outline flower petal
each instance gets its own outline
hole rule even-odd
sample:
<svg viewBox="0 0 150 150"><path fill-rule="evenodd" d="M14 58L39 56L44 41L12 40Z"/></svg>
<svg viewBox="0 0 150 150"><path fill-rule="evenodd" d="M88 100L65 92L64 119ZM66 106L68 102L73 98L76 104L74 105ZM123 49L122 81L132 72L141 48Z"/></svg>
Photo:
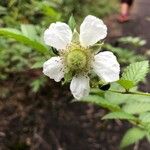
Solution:
<svg viewBox="0 0 150 150"><path fill-rule="evenodd" d="M64 66L62 61L60 57L59 56L57 57L53 57L45 62L43 66L43 73L50 78L56 80L54 81L59 82L64 76Z"/></svg>
<svg viewBox="0 0 150 150"><path fill-rule="evenodd" d="M89 81L89 77L85 76L80 76L82 75L76 77L75 75L73 78L70 85L70 89L74 97L79 100L85 96L87 96L89 94L90 90Z"/></svg>
<svg viewBox="0 0 150 150"><path fill-rule="evenodd" d="M104 24L102 20L94 16L90 15L86 17L80 27L80 42L83 47L91 46L92 45L96 43L100 40L105 38L107 34L107 28L105 24Z"/></svg>
<svg viewBox="0 0 150 150"><path fill-rule="evenodd" d="M60 49L65 49L68 44L70 44L70 43L72 39L72 32L70 28L67 24L60 22L55 22L57 23L52 23L48 29L46 31L45 29L44 36L44 40L46 44L55 48L59 50Z"/></svg>
<svg viewBox="0 0 150 150"><path fill-rule="evenodd" d="M120 66L118 62L117 61L116 57L112 52L106 51L105 52L97 53L99 54L95 55L94 60L92 65L93 67L94 72L103 80L106 82L111 82L119 80Z"/></svg>

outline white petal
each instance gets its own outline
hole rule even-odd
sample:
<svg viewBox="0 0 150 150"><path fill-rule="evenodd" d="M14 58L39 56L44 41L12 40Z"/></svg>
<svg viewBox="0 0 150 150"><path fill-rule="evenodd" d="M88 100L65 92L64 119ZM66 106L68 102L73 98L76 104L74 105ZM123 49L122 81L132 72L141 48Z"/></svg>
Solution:
<svg viewBox="0 0 150 150"><path fill-rule="evenodd" d="M59 50L60 49L65 49L68 44L70 44L70 43L72 39L72 32L70 28L67 24L60 22L55 22L57 23L52 23L48 29L46 31L45 29L44 36L44 40L46 44L55 48Z"/></svg>
<svg viewBox="0 0 150 150"><path fill-rule="evenodd" d="M76 76L78 77L74 76L72 80L70 85L70 89L74 97L79 100L85 96L87 96L89 94L90 90L89 81L89 77L85 76Z"/></svg>
<svg viewBox="0 0 150 150"><path fill-rule="evenodd" d="M119 80L120 66L118 62L117 61L116 57L112 52L106 51L107 52L102 52L96 55L95 54L94 60L92 65L93 67L94 72L103 80L106 82L113 82Z"/></svg>
<svg viewBox="0 0 150 150"><path fill-rule="evenodd" d="M100 40L105 38L107 34L107 28L105 24L104 24L102 20L94 16L89 15L89 16L86 17L80 27L80 42L83 47L91 46L92 45L96 43Z"/></svg>
<svg viewBox="0 0 150 150"><path fill-rule="evenodd" d="M54 81L59 82L64 76L64 66L62 61L60 57L58 55L57 57L53 57L44 63L43 68L43 73L50 78L56 80Z"/></svg>

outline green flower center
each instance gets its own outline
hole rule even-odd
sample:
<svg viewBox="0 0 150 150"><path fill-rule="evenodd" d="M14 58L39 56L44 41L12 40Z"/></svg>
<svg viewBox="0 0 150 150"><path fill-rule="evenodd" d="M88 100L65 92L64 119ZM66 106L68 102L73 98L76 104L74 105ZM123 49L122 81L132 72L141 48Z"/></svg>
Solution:
<svg viewBox="0 0 150 150"><path fill-rule="evenodd" d="M80 72L81 71L86 70L87 66L87 55L81 50L76 49L74 50L69 52L67 56L67 65L70 71Z"/></svg>

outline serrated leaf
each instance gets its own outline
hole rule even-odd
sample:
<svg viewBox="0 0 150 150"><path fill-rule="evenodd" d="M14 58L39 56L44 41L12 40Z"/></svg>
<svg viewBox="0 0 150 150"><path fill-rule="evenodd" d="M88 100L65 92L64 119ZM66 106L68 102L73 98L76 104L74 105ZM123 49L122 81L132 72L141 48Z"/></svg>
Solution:
<svg viewBox="0 0 150 150"><path fill-rule="evenodd" d="M41 43L37 41L33 40L32 40L21 33L19 30L15 30L10 28L0 28L0 35L7 37L12 38L18 41L31 47L35 49L39 52L43 54L48 53L50 53L47 47Z"/></svg>
<svg viewBox="0 0 150 150"><path fill-rule="evenodd" d="M122 78L120 79L132 81L134 84L135 85L140 81L142 81L145 77L148 72L149 68L149 62L147 61L140 61L142 62L137 62L129 65L125 70L122 75Z"/></svg>
<svg viewBox="0 0 150 150"><path fill-rule="evenodd" d="M113 112L105 115L102 119L116 119L129 120L137 120L137 118L132 115L125 112L119 111L121 112Z"/></svg>
<svg viewBox="0 0 150 150"><path fill-rule="evenodd" d="M143 122L145 122L150 123L150 112L146 112L148 113L144 113L139 116L139 119Z"/></svg>
<svg viewBox="0 0 150 150"><path fill-rule="evenodd" d="M145 131L138 128L132 128L128 130L125 134L121 142L120 147L123 148L135 143L136 142L137 142L145 137L146 133Z"/></svg>
<svg viewBox="0 0 150 150"><path fill-rule="evenodd" d="M134 87L134 82L133 81L120 79L121 80L117 81L121 86L128 90L128 89L132 89L130 88Z"/></svg>
<svg viewBox="0 0 150 150"><path fill-rule="evenodd" d="M150 103L142 102L129 102L131 103L127 103L127 104L123 106L123 110L128 113L133 114L138 114L143 113L149 111L150 111Z"/></svg>
<svg viewBox="0 0 150 150"><path fill-rule="evenodd" d="M102 107L108 109L112 111L120 111L120 107L119 106L108 101L104 99L104 98L97 95L90 95L81 100L79 101L85 102L92 103Z"/></svg>

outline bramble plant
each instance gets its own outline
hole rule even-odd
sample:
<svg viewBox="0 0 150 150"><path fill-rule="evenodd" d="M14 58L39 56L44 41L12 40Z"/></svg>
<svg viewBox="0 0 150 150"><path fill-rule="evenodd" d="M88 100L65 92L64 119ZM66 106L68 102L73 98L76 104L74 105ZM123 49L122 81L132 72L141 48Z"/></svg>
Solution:
<svg viewBox="0 0 150 150"><path fill-rule="evenodd" d="M43 42L37 33L36 26L27 24L21 24L21 30L17 30L12 28L0 28L0 35L14 39L32 48L27 49L22 46L21 50L15 51L10 50L10 55L16 57L10 61L17 61L18 65L18 68L24 68L21 66L27 66L34 69L41 68L44 62L43 73L58 82L62 79L62 84L71 82L70 88L72 93L75 98L72 102L92 103L110 111L110 112L101 118L109 120L114 119L125 120L131 123L134 127L127 131L121 142L120 148L123 148L144 138L150 139L150 93L138 92L137 87L140 81L146 80L146 75L149 70L149 62L144 60L145 57L138 58L137 55L127 49L117 48L109 44L102 41L107 36L107 28L103 21L91 15L86 17L80 27L80 34L77 32L75 20L72 15L69 20L68 25L61 22L52 23L48 29L44 33L44 40L46 44L52 46L48 48ZM43 76L32 82L31 85L34 92L38 92L40 86L42 86L46 81ZM136 46L141 46L140 39L122 38L119 42L127 43L131 41ZM1 67L7 74L6 67L8 58L3 57L0 63L2 67ZM120 71L120 67L119 63L127 64L132 63L127 67ZM0 50L1 55L4 56L7 48L2 46ZM26 55L32 52L33 58L31 54L31 62L26 61ZM16 67L13 66L12 73ZM119 57L116 59L115 53ZM134 62L141 59L143 61ZM0 77L5 79L7 77Z"/></svg>
<svg viewBox="0 0 150 150"><path fill-rule="evenodd" d="M146 75L149 70L149 61L144 61L136 62L129 65L123 72L119 80L120 66L116 58L112 52L107 51L101 52L103 43L101 40L105 38L107 34L107 28L103 21L93 16L89 15L84 20L80 27L80 35L75 28L75 21L72 16L69 21L70 28L67 24L60 22L52 23L49 27L44 33L44 40L47 45L52 46L55 51L57 55L51 58L43 64L43 73L52 79L59 83L63 77L65 82L71 82L70 89L74 97L74 102L84 102L93 103L107 109L111 112L107 114L101 119L115 119L126 120L133 124L133 128L129 129L124 136L121 142L120 148L123 148L140 140L146 137L149 141L150 137L150 93L139 92L136 87L140 81L144 80ZM90 84L93 87L90 91ZM111 86L108 85L111 83Z"/></svg>

